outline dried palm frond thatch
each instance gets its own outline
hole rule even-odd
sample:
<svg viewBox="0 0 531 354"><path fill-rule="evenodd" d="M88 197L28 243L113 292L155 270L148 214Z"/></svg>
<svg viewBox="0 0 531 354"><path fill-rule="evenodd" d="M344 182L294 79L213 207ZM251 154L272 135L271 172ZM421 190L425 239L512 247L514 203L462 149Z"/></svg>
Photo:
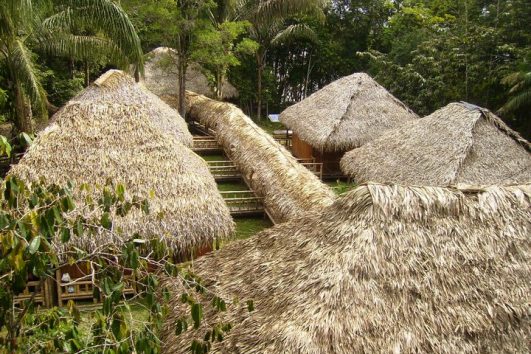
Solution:
<svg viewBox="0 0 531 354"><path fill-rule="evenodd" d="M334 193L311 172L300 164L296 160L284 147L277 142L234 105L212 100L204 96L193 93L187 92L187 106L191 117L215 131L218 142L238 167L255 192L264 199L264 203L275 222L281 222L302 216L312 210L318 210L331 204L334 198Z"/></svg>
<svg viewBox="0 0 531 354"><path fill-rule="evenodd" d="M386 132L379 138L346 154L341 162L342 170L360 182L372 181L376 182L421 185L437 185L441 186L460 183L471 184L492 184L525 183L531 181L531 145L510 128L499 118L489 111L466 103L452 103L424 118L409 123L397 129Z"/></svg>
<svg viewBox="0 0 531 354"><path fill-rule="evenodd" d="M290 353L307 354L394 353L483 353L487 352L526 353L530 351L529 295L531 288L531 185L466 189L451 189L435 187L406 187L371 184L361 186L345 195L321 213L274 227L246 240L233 243L195 263L194 271L211 291L228 301L239 301L222 313L212 311L208 295L201 295L200 300L204 305L204 322L211 324L219 320L234 325L222 342L213 344L212 353ZM185 308L180 301L182 285L173 278L165 282L172 294L169 313L162 335L164 353L186 353L193 338L202 339L207 327L203 324L198 331L190 330L176 337L173 324ZM249 313L245 303L253 299L255 310Z"/></svg>
<svg viewBox="0 0 531 354"><path fill-rule="evenodd" d="M160 97L164 96L175 97L179 97L178 72L178 58L175 50L165 47L159 47L147 54L148 58L145 63L145 71L144 84L154 93ZM202 72L201 66L195 63L191 63L187 69L186 76L186 89L213 98L215 95L206 76ZM238 91L230 82L226 81L222 87L223 97L228 99L238 97Z"/></svg>
<svg viewBox="0 0 531 354"><path fill-rule="evenodd" d="M151 120L162 130L167 133L173 134L180 142L189 147L193 145L193 139L188 130L186 123L176 110L171 107L158 97L143 86L134 82L133 78L122 71L116 70L109 70L91 85L71 100L70 102L118 103L122 105L135 105L139 109L143 109Z"/></svg>
<svg viewBox="0 0 531 354"><path fill-rule="evenodd" d="M127 98L121 99L119 95L110 95L106 80L114 80L116 76L104 76L95 84L56 113L54 123L40 133L19 164L9 172L27 182L39 181L44 178L46 183L64 185L71 181L77 189L85 183L94 187L93 195L101 195L101 190L108 180L125 185L128 198L135 196L147 199L150 205L150 214L144 215L139 209L122 218L117 215L115 228L123 228L123 237L130 237L137 232L145 238L157 237L178 253L185 254L194 248L212 244L213 239L227 237L233 232L233 222L206 163L188 148L180 143L174 134L164 133L150 116L155 109L143 107L150 102L134 102ZM109 241L106 233L97 238L72 237L69 244L90 252L96 247ZM84 199L80 191L75 197L82 208ZM112 242L118 244L123 241L120 236ZM111 96L112 100L104 99Z"/></svg>
<svg viewBox="0 0 531 354"><path fill-rule="evenodd" d="M372 140L382 134L386 130L398 127L410 120L418 118L419 117L368 75L364 73L356 73L331 83L302 101L284 110L280 116L280 121L289 128L304 141L320 151L347 151L360 146Z"/></svg>

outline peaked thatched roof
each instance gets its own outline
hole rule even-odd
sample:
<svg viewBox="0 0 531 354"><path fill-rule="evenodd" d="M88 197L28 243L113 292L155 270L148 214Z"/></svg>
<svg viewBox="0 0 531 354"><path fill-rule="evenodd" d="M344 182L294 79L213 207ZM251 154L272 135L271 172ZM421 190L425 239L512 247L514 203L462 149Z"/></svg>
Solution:
<svg viewBox="0 0 531 354"><path fill-rule="evenodd" d="M335 197L334 193L311 172L300 164L296 160L288 151L258 126L238 108L233 105L212 100L207 97L187 92L187 104L190 116L215 131L218 142L238 167L256 193L264 198L264 203L275 222L281 222L302 216L312 210L318 210L332 203Z"/></svg>
<svg viewBox="0 0 531 354"><path fill-rule="evenodd" d="M163 132L158 124L154 123L152 114L156 111L157 107L147 107L148 101L140 103L128 96L111 95L107 80L116 80L115 75L105 75L92 86L61 109L54 117L54 123L41 132L21 161L9 172L30 183L44 178L47 182L65 185L69 180L79 187L84 182L99 189L108 181L124 184L129 195L149 199L151 212L147 217L137 210L124 218L117 217L116 225L124 229L124 235L128 237L137 232L146 237L157 237L178 252L186 252L192 248L209 244L217 237L222 238L228 236L233 231L233 222L206 164L202 159L178 141L176 135ZM100 239L73 238L70 244L90 250L95 246L108 241L108 235L101 235ZM126 94L135 93L131 90L123 90ZM82 196L77 196L82 206ZM120 239L112 241L120 243Z"/></svg>
<svg viewBox="0 0 531 354"><path fill-rule="evenodd" d="M346 151L360 146L372 140L382 134L386 130L398 127L408 121L419 117L365 73L357 73L338 80L326 86L302 101L286 109L280 116L280 121L311 146L322 151Z"/></svg>
<svg viewBox="0 0 531 354"><path fill-rule="evenodd" d="M148 58L145 63L145 71L144 84L154 93L160 97L168 96L169 97L178 97L179 93L178 76L178 72L177 67L178 59L174 50L166 47L159 47L147 54ZM210 86L207 78L202 72L201 66L195 63L191 63L187 69L186 82L186 89L211 97L215 96ZM238 92L236 88L227 81L223 86L223 94L224 98L231 98L238 97Z"/></svg>
<svg viewBox="0 0 531 354"><path fill-rule="evenodd" d="M119 70L109 70L91 85L71 100L70 103L79 102L119 103L123 105L134 105L141 109L145 110L150 119L163 131L172 134L182 143L187 146L191 147L193 143L192 135L189 132L186 123L176 110L172 108L158 97L143 86L134 82L133 78L128 75L124 72Z"/></svg>
<svg viewBox="0 0 531 354"><path fill-rule="evenodd" d="M487 110L464 103L452 103L429 116L383 134L380 138L360 148L347 153L341 162L342 170L360 182L368 181L420 185L445 185L461 183L478 184L522 183L531 181L531 145L508 127L503 121Z"/></svg>
<svg viewBox="0 0 531 354"><path fill-rule="evenodd" d="M487 352L526 353L530 351L529 295L531 288L531 186L495 187L462 190L431 187L403 187L371 184L362 186L350 192L319 214L277 226L246 240L233 243L195 263L195 272L213 292L219 294L229 303L234 299L240 301L221 314L213 312L207 295L200 298L205 304L205 322L211 324L218 319L232 324L233 328L221 343L214 343L211 353L295 353L302 354L399 353L483 353ZM176 338L173 325L182 308L180 283L173 278L166 283L174 294L162 336L164 353L186 353L192 338L202 338L206 330L204 326L198 331L190 330ZM254 301L255 310L249 314L245 303L250 299Z"/></svg>

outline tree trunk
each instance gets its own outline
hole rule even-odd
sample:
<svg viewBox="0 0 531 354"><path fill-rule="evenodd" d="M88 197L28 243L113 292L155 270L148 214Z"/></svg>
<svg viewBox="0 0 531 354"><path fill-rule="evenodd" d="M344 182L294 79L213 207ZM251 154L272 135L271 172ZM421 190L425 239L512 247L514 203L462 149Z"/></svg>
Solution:
<svg viewBox="0 0 531 354"><path fill-rule="evenodd" d="M85 77L85 87L88 87L90 84L90 67L88 61L85 61L84 65Z"/></svg>
<svg viewBox="0 0 531 354"><path fill-rule="evenodd" d="M140 82L140 73L137 65L136 64L134 74L135 82Z"/></svg>
<svg viewBox="0 0 531 354"><path fill-rule="evenodd" d="M223 69L218 69L217 78L217 83L216 92L216 97L218 100L222 100L223 98L223 90L224 78Z"/></svg>
<svg viewBox="0 0 531 354"><path fill-rule="evenodd" d="M73 80L75 77L75 62L73 58L71 56L69 59L69 75L71 80Z"/></svg>
<svg viewBox="0 0 531 354"><path fill-rule="evenodd" d="M187 65L185 61L183 58L179 58L179 66L178 70L179 80L178 82L179 86L178 110L181 116L187 120L186 117L185 93L186 89L186 73Z"/></svg>
<svg viewBox="0 0 531 354"><path fill-rule="evenodd" d="M33 133L32 118L31 105L28 98L26 97L18 80L15 80L14 84L15 112L16 117L15 122L16 129L20 132Z"/></svg>
<svg viewBox="0 0 531 354"><path fill-rule="evenodd" d="M263 60L264 62L264 56L261 50L260 49L257 53L256 57L257 61L257 120L259 121L261 120L262 108L262 81L264 65Z"/></svg>

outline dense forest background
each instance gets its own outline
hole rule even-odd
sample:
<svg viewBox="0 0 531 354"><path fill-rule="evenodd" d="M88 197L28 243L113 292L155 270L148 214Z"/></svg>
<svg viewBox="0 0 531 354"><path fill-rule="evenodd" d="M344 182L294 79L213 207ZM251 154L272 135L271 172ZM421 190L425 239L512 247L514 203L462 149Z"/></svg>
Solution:
<svg viewBox="0 0 531 354"><path fill-rule="evenodd" d="M531 106L531 56L530 43L531 3L527 0L334 0L320 10L286 12L274 22L254 22L252 17L246 18L244 10L236 8L238 1L230 0L116 0L128 14L139 35L144 53L160 46L176 47L186 42L189 60L200 62L206 68L222 65L228 80L241 92L237 103L256 120L259 101L263 118L268 113L277 113L334 80L359 71L368 72L380 83L419 114L424 116L453 101L466 101L498 112L505 121L529 140L531 133L529 114ZM36 64L35 68L52 105L59 107L105 70L116 65L103 54L88 55L84 58L52 55L29 42ZM0 59L0 120L13 121L13 99L10 89L5 60ZM257 90L257 75L261 76L261 96ZM205 30L214 23L218 34ZM192 18L187 5L195 8Z"/></svg>

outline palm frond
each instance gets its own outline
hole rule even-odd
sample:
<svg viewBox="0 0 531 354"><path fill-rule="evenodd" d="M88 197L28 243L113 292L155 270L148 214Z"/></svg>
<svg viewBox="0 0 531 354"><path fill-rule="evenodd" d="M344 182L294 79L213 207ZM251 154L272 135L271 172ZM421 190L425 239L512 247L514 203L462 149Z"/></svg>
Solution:
<svg viewBox="0 0 531 354"><path fill-rule="evenodd" d="M518 94L510 99L499 111L501 113L506 113L513 112L520 109L531 106L531 88L528 89Z"/></svg>
<svg viewBox="0 0 531 354"><path fill-rule="evenodd" d="M15 72L17 73L17 77L23 85L25 91L28 95L33 103L37 106L43 107L46 103L46 94L36 74L37 71L35 67L31 53L21 40L16 40L14 43L13 58L12 62L15 67Z"/></svg>
<svg viewBox="0 0 531 354"><path fill-rule="evenodd" d="M304 12L313 12L318 9L321 9L329 3L329 0L268 0L260 3L257 8L255 15L255 17L259 20L275 18L286 18L293 15Z"/></svg>
<svg viewBox="0 0 531 354"><path fill-rule="evenodd" d="M295 38L300 39L302 38L311 40L312 41L316 41L317 39L315 32L311 28L305 24L294 24L296 25L291 25L277 34L271 42L274 45L276 45L284 43Z"/></svg>
<svg viewBox="0 0 531 354"><path fill-rule="evenodd" d="M66 32L49 32L41 40L40 47L46 52L61 56L84 59L96 57L105 57L117 65L123 67L127 65L127 61L125 59L125 55L115 43L107 38L103 37L76 35Z"/></svg>
<svg viewBox="0 0 531 354"><path fill-rule="evenodd" d="M59 0L62 10L54 15L46 19L43 23L46 28L51 31L70 31L74 29L87 28L91 28L97 32L101 32L118 47L128 61L143 70L143 55L139 38L134 27L125 11L118 5L110 0Z"/></svg>
<svg viewBox="0 0 531 354"><path fill-rule="evenodd" d="M28 26L27 18L28 19L33 17L33 6L31 0L2 0L0 3L0 37L8 36L13 37L18 35L18 31Z"/></svg>

